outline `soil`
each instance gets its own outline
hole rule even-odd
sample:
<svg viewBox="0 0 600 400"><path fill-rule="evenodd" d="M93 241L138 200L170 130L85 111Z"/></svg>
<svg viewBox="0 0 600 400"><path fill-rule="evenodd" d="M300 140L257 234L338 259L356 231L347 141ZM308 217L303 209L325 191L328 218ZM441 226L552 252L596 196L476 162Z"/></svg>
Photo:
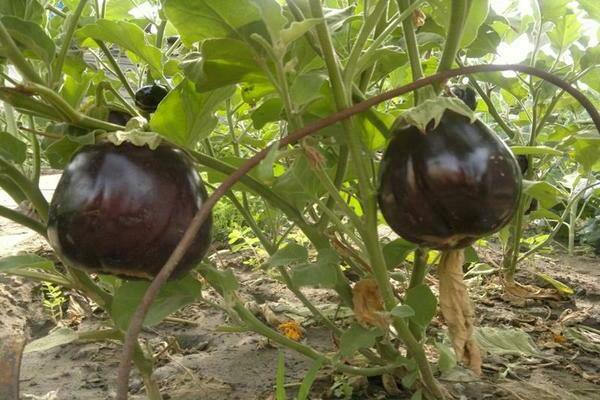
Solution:
<svg viewBox="0 0 600 400"><path fill-rule="evenodd" d="M600 279L599 258L586 255L568 256L555 251L549 255L537 256L522 264L517 279L520 283L551 287L535 273L545 273L574 289L575 294L563 300L513 298L504 291L498 275L494 273L475 277L469 281L479 326L520 330L529 336L536 351L535 355L485 353L483 377L479 378L459 366L439 377L445 388L455 399L532 399L541 400L600 399ZM231 323L224 312L200 301L187 306L175 315L175 319L145 330L142 336L157 357L155 376L166 400L274 399L275 370L280 349L260 336L252 333L224 333L217 329ZM24 354L21 372L21 399L98 400L114 398L116 370L121 349L116 342L68 344L45 351ZM10 334L23 335L32 340L45 336L58 324L85 331L101 327L107 316L95 309L79 294L66 291L63 318L55 322L43 304L39 286L17 277L0 275L0 338ZM248 265L252 255L218 251L214 257L220 268L231 268L242 285L241 294L261 318L295 319L304 327L306 343L324 352L336 350L329 332L307 317L306 311L284 285L261 270ZM410 399L410 394L401 389L395 392L379 378L345 378L328 370L321 370L311 393L311 399L337 398L343 383L352 388L354 399ZM39 237L4 219L0 219L0 256L24 252L49 255L49 248ZM292 396L312 363L307 358L285 349L285 368L288 396ZM302 290L317 305L332 312L336 311L335 296L327 290ZM144 390L140 376L133 372L129 390L133 399L145 399ZM442 319L436 316L430 328L429 337L443 340L445 328ZM486 248L479 251L482 262L499 265L500 253ZM205 298L217 302L219 297L207 288ZM349 322L344 313L337 313L340 325ZM575 339L571 332L585 332L584 340ZM428 345L432 362L436 357L433 345ZM428 279L435 291L436 283L434 274Z"/></svg>

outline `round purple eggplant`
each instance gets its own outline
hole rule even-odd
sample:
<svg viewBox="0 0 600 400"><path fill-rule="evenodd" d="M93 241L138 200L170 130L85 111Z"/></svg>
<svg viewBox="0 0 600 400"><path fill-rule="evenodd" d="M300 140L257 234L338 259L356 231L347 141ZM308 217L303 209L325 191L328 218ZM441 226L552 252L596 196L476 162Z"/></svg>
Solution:
<svg viewBox="0 0 600 400"><path fill-rule="evenodd" d="M118 275L122 277L151 279L158 273L181 239L192 219L208 196L203 184L186 155L173 147L160 145L156 150L127 143L117 146L111 143L103 143L85 147L75 155L65 169L54 194L50 207L48 233L50 243L56 252L72 266L92 272ZM173 274L174 278L182 276L201 261L210 246L212 221L210 217L202 226Z"/></svg>
<svg viewBox="0 0 600 400"><path fill-rule="evenodd" d="M508 147L480 121L470 123L469 119L450 110L446 110L438 126L423 132L410 125L396 130L382 160L378 193L379 206L386 221L394 231L406 240L431 248L443 250L462 248L470 245L479 238L497 232L509 222L516 210L522 186L519 165Z"/></svg>

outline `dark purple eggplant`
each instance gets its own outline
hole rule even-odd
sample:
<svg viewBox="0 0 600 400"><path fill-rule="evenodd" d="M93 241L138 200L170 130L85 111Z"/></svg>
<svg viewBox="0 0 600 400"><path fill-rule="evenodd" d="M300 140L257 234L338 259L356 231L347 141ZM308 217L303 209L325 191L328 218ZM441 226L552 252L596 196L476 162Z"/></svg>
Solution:
<svg viewBox="0 0 600 400"><path fill-rule="evenodd" d="M462 248L470 245L479 238L496 232L508 223L516 210L521 190L521 174L516 160L509 148L479 120L471 124L469 119L450 110L446 110L437 128L430 128L424 133L412 126L402 127L396 130L382 160L378 193L379 206L385 219L393 230L406 240L431 248L443 250Z"/></svg>
<svg viewBox="0 0 600 400"><path fill-rule="evenodd" d="M166 87L161 85L154 84L152 85L144 86L137 90L135 94L135 103L138 108L143 111L149 113L155 112L159 104L167 95L169 91Z"/></svg>
<svg viewBox="0 0 600 400"><path fill-rule="evenodd" d="M449 89L453 95L463 101L471 110L475 110L477 105L477 98L476 93L471 87L467 86L453 86Z"/></svg>
<svg viewBox="0 0 600 400"><path fill-rule="evenodd" d="M119 125L124 126L126 125L128 121L132 118L132 115L125 111L123 111L115 109L110 109L108 113L107 120L108 122Z"/></svg>
<svg viewBox="0 0 600 400"><path fill-rule="evenodd" d="M127 277L151 279L157 274L179 242L195 214L208 197L202 182L184 153L169 146L160 146L155 150L127 143L117 146L109 143L86 146L77 153L65 169L54 194L50 207L48 230L49 241L56 252L74 267L97 273L104 273ZM201 261L210 246L212 221L211 217L201 227L192 244L175 270L173 277L182 276Z"/></svg>

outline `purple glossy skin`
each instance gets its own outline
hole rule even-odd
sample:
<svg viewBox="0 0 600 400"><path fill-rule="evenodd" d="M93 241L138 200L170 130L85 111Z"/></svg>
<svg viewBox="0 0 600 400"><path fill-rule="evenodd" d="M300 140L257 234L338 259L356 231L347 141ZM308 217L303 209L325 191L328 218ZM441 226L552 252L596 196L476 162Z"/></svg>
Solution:
<svg viewBox="0 0 600 400"><path fill-rule="evenodd" d="M381 166L378 195L379 205L385 219L394 231L407 240L428 247L441 250L462 248L470 245L479 238L497 232L510 221L517 207L521 189L521 175L518 164L508 147L480 121L471 124L467 118L450 111L446 111L438 127L425 133L412 126L397 130L385 153Z"/></svg>
<svg viewBox="0 0 600 400"><path fill-rule="evenodd" d="M65 169L56 190L50 206L48 229L49 240L53 248L72 266L93 272L114 274L120 276L151 279L157 274L179 242L192 219L207 197L203 184L184 153L167 146L161 146L155 150L126 143L116 146L109 142L85 147L76 155ZM203 225L172 276L179 277L195 266L205 255L210 244L212 222L210 218Z"/></svg>

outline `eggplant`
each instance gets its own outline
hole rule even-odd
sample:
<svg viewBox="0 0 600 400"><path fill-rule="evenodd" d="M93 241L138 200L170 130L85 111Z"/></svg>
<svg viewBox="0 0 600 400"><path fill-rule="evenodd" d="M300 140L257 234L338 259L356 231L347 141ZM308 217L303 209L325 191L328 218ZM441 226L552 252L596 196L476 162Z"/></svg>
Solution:
<svg viewBox="0 0 600 400"><path fill-rule="evenodd" d="M475 110L477 105L477 98L475 90L468 86L453 86L449 89L453 95L463 101L471 110Z"/></svg>
<svg viewBox="0 0 600 400"><path fill-rule="evenodd" d="M135 103L138 108L143 111L149 113L155 112L159 104L167 95L169 91L165 86L156 84L145 86L137 90L135 94Z"/></svg>
<svg viewBox="0 0 600 400"><path fill-rule="evenodd" d="M107 120L108 122L119 125L124 126L126 126L127 122L132 118L132 115L125 111L114 109L110 109L108 113Z"/></svg>
<svg viewBox="0 0 600 400"><path fill-rule="evenodd" d="M118 146L107 143L86 146L76 154L64 170L51 202L49 211L48 234L49 242L58 255L72 266L91 272L111 274L127 278L152 279L160 270L181 239L192 219L207 197L207 193L200 178L183 152L164 144L153 150L145 146L137 146L126 142ZM176 278L182 276L200 262L207 252L211 239L212 217L203 224L172 276Z"/></svg>
<svg viewBox="0 0 600 400"><path fill-rule="evenodd" d="M479 238L497 232L509 222L516 211L521 191L522 179L518 164L510 149L484 124L477 119L473 124L467 117L446 109L437 127L428 126L424 133L413 126L405 126L397 129L384 154L380 169L380 181L378 189L378 200L381 212L392 229L404 239L433 249L446 250L462 248L470 245Z"/></svg>

